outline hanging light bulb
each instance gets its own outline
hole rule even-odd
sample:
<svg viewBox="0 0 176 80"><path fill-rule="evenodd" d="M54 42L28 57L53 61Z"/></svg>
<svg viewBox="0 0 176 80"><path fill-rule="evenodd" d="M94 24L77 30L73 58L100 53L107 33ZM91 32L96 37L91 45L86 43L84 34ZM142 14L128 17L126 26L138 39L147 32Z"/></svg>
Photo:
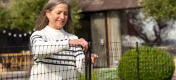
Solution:
<svg viewBox="0 0 176 80"><path fill-rule="evenodd" d="M7 33L6 32L6 30L3 30L3 34Z"/></svg>
<svg viewBox="0 0 176 80"><path fill-rule="evenodd" d="M22 34L19 34L20 39L22 36Z"/></svg>
<svg viewBox="0 0 176 80"><path fill-rule="evenodd" d="M8 35L11 36L12 35L9 31Z"/></svg>
<svg viewBox="0 0 176 80"><path fill-rule="evenodd" d="M34 27L33 31L37 30L35 29Z"/></svg>
<svg viewBox="0 0 176 80"><path fill-rule="evenodd" d="M13 34L13 37L17 37L17 35L15 34Z"/></svg>
<svg viewBox="0 0 176 80"><path fill-rule="evenodd" d="M30 32L32 31L28 32L30 34L33 32Z"/></svg>
<svg viewBox="0 0 176 80"><path fill-rule="evenodd" d="M24 32L24 36L27 36L26 32L25 34Z"/></svg>

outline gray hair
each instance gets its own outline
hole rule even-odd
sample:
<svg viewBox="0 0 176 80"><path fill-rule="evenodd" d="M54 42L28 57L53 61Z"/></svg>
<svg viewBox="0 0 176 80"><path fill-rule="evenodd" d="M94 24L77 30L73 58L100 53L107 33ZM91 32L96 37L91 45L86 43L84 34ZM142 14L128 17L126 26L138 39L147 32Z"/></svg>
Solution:
<svg viewBox="0 0 176 80"><path fill-rule="evenodd" d="M64 0L49 0L47 4L45 4L45 5L40 13L40 14L37 20L36 19L36 23L35 26L36 30L40 30L44 28L48 25L49 21L46 15L46 11L49 10L50 12L53 8L55 6L59 4L63 3L67 5L68 5L68 18L67 22L63 28L65 29L63 30L67 30L65 31L70 32L69 29L70 25L71 27L71 21L72 23L71 18L71 11L70 6L68 1Z"/></svg>

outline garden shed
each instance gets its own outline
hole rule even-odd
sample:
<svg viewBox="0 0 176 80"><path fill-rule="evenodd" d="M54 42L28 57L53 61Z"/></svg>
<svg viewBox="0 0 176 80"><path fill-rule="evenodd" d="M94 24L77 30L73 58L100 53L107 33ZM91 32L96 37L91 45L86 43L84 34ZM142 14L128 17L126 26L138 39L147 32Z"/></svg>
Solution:
<svg viewBox="0 0 176 80"><path fill-rule="evenodd" d="M128 27L127 23L128 23L126 14L125 13L126 10L134 9L136 8L140 8L140 5L138 0L80 0L80 5L83 11L87 16L88 13L90 20L90 25L86 27L90 27L91 35L91 40L93 43L93 52L99 55L100 58L99 58L95 65L95 67L97 63L98 66L97 67L113 67L116 62L117 64L118 59L121 57L122 53L121 39L121 35L124 34L128 33ZM101 63L104 62L106 63Z"/></svg>

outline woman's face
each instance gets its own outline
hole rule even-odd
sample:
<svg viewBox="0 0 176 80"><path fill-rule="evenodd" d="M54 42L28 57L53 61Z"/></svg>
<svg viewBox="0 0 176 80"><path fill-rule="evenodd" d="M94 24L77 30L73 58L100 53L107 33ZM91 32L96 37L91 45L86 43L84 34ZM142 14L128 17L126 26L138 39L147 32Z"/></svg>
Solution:
<svg viewBox="0 0 176 80"><path fill-rule="evenodd" d="M62 3L60 4L59 4L53 7L51 11L47 10L46 13L47 18L48 16L49 21L48 26L50 26L51 27L59 30L63 28L63 26L67 23L68 17L68 5L63 3Z"/></svg>

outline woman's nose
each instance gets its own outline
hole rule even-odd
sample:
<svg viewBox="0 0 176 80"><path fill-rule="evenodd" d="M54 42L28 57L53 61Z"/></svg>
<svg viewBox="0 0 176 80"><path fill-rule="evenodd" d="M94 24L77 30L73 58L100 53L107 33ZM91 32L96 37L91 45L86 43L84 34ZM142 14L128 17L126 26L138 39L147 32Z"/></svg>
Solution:
<svg viewBox="0 0 176 80"><path fill-rule="evenodd" d="M62 19L64 19L64 14L62 12L60 15L61 20Z"/></svg>

